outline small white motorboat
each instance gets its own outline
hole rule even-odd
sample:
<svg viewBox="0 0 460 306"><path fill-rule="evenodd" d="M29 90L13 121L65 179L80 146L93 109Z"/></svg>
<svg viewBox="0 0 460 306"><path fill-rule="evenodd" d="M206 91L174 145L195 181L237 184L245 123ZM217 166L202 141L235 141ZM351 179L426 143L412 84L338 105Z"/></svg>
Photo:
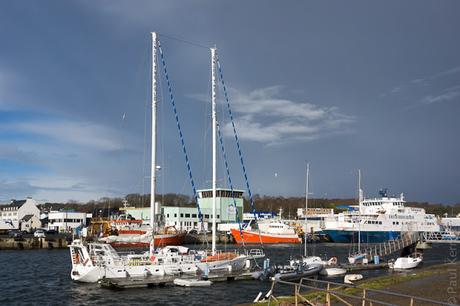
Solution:
<svg viewBox="0 0 460 306"><path fill-rule="evenodd" d="M356 254L350 255L348 258L349 263L352 264L356 264L361 261L364 261L366 258L367 254L365 253L358 253Z"/></svg>
<svg viewBox="0 0 460 306"><path fill-rule="evenodd" d="M185 287L194 287L209 286L213 283L212 282L208 280L191 279L187 279L176 278L173 282L175 285Z"/></svg>
<svg viewBox="0 0 460 306"><path fill-rule="evenodd" d="M324 268L324 269L320 271L320 275L325 276L337 276L346 274L346 269L340 268Z"/></svg>
<svg viewBox="0 0 460 306"><path fill-rule="evenodd" d="M344 276L344 283L347 284L353 284L353 282L363 279L363 275L359 274L348 274Z"/></svg>
<svg viewBox="0 0 460 306"><path fill-rule="evenodd" d="M417 267L422 261L422 257L399 257L394 263L390 263L389 266L390 268L400 270L412 269Z"/></svg>

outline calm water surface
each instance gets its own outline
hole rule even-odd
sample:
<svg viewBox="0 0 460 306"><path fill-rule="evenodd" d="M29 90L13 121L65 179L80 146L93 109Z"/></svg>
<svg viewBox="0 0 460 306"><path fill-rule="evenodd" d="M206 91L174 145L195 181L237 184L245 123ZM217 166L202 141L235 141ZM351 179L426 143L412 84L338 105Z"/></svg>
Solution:
<svg viewBox="0 0 460 306"><path fill-rule="evenodd" d="M70 276L71 265L69 251L64 249L61 250L32 250L10 251L0 250L0 305L115 305L141 305L232 305L251 302L261 290L265 294L270 288L270 282L250 281L219 282L204 288L188 288L168 286L162 287L121 290L117 291L101 288L96 284L82 284L71 281ZM345 261L349 250L349 245L323 243L309 246L309 253L326 257L337 256L340 262ZM280 245L278 246L265 246L265 251L272 263L283 263L292 256L300 255L303 251L303 246ZM432 249L426 250L423 264L426 266L444 262L449 258L449 245L434 245ZM386 270L362 271L364 278L390 273ZM287 294L291 293L292 289L277 287L277 293Z"/></svg>

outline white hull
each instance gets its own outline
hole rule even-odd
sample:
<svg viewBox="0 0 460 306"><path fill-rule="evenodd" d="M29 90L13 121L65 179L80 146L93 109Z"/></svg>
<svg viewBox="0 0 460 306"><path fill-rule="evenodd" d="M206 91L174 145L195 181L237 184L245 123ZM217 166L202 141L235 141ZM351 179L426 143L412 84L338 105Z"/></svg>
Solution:
<svg viewBox="0 0 460 306"><path fill-rule="evenodd" d="M346 269L338 268L324 268L324 269L320 271L320 275L325 276L337 276L346 274Z"/></svg>
<svg viewBox="0 0 460 306"><path fill-rule="evenodd" d="M400 257L395 261L393 265L393 269L401 270L412 269L417 267L422 261L423 260L419 257Z"/></svg>

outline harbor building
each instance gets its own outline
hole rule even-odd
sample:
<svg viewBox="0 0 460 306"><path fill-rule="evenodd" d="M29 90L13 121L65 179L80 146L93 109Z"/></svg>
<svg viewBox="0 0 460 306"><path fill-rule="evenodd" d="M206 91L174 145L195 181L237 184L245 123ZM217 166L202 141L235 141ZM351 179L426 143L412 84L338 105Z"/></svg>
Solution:
<svg viewBox="0 0 460 306"><path fill-rule="evenodd" d="M0 205L0 230L18 229L22 229L21 224L24 222L29 225L26 230L30 230L41 227L40 216L40 211L35 200L28 196L25 200L11 200L10 204L4 205ZM29 216L26 218L24 217Z"/></svg>
<svg viewBox="0 0 460 306"><path fill-rule="evenodd" d="M92 218L92 214L83 212L67 211L50 211L48 214L48 230L55 230L59 232L71 232L77 228L85 226L90 223L87 221Z"/></svg>
<svg viewBox="0 0 460 306"><path fill-rule="evenodd" d="M243 223L243 190L234 190L232 198L232 189L217 188L216 193L216 222L219 226L226 225L237 225L238 220ZM157 202L156 207L156 214L161 213L165 226L174 226L178 229L187 231L194 230L201 230L202 226L199 220L197 207L195 205L179 206L170 206L164 205L160 207ZM210 230L212 222L212 208L213 202L212 193L212 189L197 190L198 196L198 202L200 206L203 217L203 226L204 230ZM149 223L150 215L150 207L139 208L126 207L121 210L123 210L134 218Z"/></svg>
<svg viewBox="0 0 460 306"><path fill-rule="evenodd" d="M18 228L22 231L30 232L34 230L35 229L39 228L43 225L42 224L40 220L36 215L30 214L29 215L25 215L20 221L19 219L19 224L20 228Z"/></svg>

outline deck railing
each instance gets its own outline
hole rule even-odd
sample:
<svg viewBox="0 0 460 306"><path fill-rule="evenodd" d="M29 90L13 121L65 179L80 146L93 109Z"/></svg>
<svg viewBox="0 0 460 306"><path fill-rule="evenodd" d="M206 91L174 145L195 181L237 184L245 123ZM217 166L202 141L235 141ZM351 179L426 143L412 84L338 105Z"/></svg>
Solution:
<svg viewBox="0 0 460 306"><path fill-rule="evenodd" d="M294 290L294 303L296 306L300 304L317 305L318 297L307 299L304 294L300 294L300 289L306 289L315 291L321 293L322 303L324 305L330 306L334 298L334 305L346 305L350 306L357 305L396 305L387 300L395 297L408 302L403 304L399 300L397 305L407 305L413 306L419 303L434 305L456 306L453 304L422 297L393 292L386 290L363 288L356 285L352 285L327 281L308 278L302 278L298 283L279 280L273 280L271 288L263 300L259 301L261 293L254 302L268 302L268 305L277 304L281 303L280 297L276 297L273 292L276 284L292 286ZM359 291L357 294L351 294L339 291L347 288L352 288ZM376 297L371 297L374 295L379 295Z"/></svg>

